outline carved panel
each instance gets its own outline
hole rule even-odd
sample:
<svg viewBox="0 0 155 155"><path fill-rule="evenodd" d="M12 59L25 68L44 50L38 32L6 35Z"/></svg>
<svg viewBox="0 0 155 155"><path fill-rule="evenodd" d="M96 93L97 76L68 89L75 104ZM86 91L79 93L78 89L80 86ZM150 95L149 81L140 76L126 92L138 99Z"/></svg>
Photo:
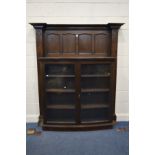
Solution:
<svg viewBox="0 0 155 155"><path fill-rule="evenodd" d="M60 52L60 38L59 34L50 33L49 35L48 33L46 40L47 38L47 42L45 43L47 43L46 47L47 53L56 53Z"/></svg>
<svg viewBox="0 0 155 155"><path fill-rule="evenodd" d="M94 42L95 50L96 55L98 53L99 54L100 53L104 53L104 55L108 55L110 51L110 42L109 35L105 33L101 33L99 34L95 34L95 44Z"/></svg>
<svg viewBox="0 0 155 155"><path fill-rule="evenodd" d="M92 34L88 34L84 33L83 34L79 34L78 37L79 37L78 40L78 47L79 53L91 53L92 51Z"/></svg>
<svg viewBox="0 0 155 155"><path fill-rule="evenodd" d="M65 34L63 34L62 37L62 44L63 52L66 53L72 53L70 52L75 53L76 49L76 38L75 34L67 33Z"/></svg>

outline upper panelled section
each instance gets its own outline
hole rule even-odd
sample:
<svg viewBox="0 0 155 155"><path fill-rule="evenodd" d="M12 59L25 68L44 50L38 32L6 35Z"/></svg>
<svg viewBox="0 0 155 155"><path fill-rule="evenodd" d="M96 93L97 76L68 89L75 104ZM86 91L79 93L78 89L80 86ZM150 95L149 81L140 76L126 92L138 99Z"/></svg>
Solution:
<svg viewBox="0 0 155 155"><path fill-rule="evenodd" d="M74 32L62 31L53 31L49 30L45 32L45 42L44 40L45 48L45 55L48 56L55 54L60 55L58 54L69 53L75 53L76 51L76 34Z"/></svg>
<svg viewBox="0 0 155 155"><path fill-rule="evenodd" d="M106 56L110 56L110 45L111 41L110 40L111 33L107 30L63 30L47 30L46 29L44 38L45 38L44 42L45 46L45 56L49 56L65 54L100 54Z"/></svg>

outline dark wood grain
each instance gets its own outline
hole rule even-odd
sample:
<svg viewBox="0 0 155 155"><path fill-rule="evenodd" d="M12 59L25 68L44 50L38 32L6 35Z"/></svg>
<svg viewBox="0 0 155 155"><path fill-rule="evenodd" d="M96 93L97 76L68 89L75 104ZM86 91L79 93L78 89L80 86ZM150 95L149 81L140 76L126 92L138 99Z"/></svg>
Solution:
<svg viewBox="0 0 155 155"><path fill-rule="evenodd" d="M75 24L57 24L35 23L30 24L36 29L36 45L37 53L38 75L39 103L40 114L39 121L44 130L55 130L59 131L78 130L94 130L98 129L111 128L116 121L115 106L116 81L117 61L117 53L118 31L123 23L93 24L89 25ZM84 68L85 65L93 66L90 68L88 67Z"/></svg>

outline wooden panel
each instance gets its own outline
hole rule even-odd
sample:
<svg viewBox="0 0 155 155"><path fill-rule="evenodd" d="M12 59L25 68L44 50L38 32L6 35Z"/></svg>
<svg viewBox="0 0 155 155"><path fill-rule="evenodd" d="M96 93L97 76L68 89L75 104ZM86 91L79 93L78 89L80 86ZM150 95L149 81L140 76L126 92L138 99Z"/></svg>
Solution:
<svg viewBox="0 0 155 155"><path fill-rule="evenodd" d="M63 38L62 40L63 52L65 53L69 53L67 52L71 53L69 52L75 53L76 49L76 38L75 34L67 33L65 34L63 34L62 37Z"/></svg>
<svg viewBox="0 0 155 155"><path fill-rule="evenodd" d="M95 34L95 53L102 53L107 56L110 55L110 41L109 34L103 33L99 33L101 34Z"/></svg>
<svg viewBox="0 0 155 155"><path fill-rule="evenodd" d="M78 45L79 54L80 53L91 53L92 51L92 35L90 34L82 33L84 34L79 34Z"/></svg>
<svg viewBox="0 0 155 155"><path fill-rule="evenodd" d="M46 53L59 53L60 51L60 36L57 34L53 33L49 33L48 35L47 33L46 40L48 41L45 42L46 46Z"/></svg>

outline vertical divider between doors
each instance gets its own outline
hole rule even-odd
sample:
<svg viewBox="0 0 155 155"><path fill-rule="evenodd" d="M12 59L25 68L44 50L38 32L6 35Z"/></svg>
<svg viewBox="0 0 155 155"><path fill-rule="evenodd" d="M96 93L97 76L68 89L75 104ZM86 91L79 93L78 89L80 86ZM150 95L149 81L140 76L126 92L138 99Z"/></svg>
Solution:
<svg viewBox="0 0 155 155"><path fill-rule="evenodd" d="M81 69L80 62L76 62L75 64L75 68L76 80L76 84L75 82L76 86L76 96L77 100L76 105L76 123L79 124L81 123L80 115L81 111L80 97L81 89L80 82L81 84L80 80L81 81L80 77L81 78L80 74L81 76Z"/></svg>

